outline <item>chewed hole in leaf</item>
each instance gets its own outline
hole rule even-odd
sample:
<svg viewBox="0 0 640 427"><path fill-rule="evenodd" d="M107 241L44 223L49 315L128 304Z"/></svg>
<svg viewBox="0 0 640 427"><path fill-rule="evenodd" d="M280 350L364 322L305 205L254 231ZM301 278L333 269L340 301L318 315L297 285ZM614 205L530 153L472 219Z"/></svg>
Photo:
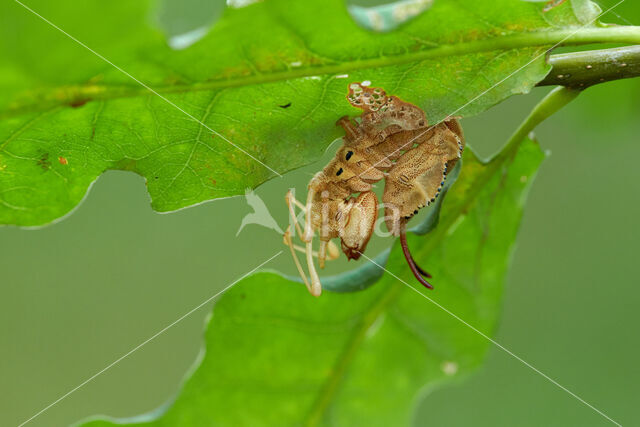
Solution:
<svg viewBox="0 0 640 427"><path fill-rule="evenodd" d="M168 44L172 49L181 50L188 48L198 41L205 37L213 25L221 16L226 4L224 0L215 0L211 1L199 0L182 0L178 2L173 0L158 0L154 15L154 20L165 35Z"/></svg>
<svg viewBox="0 0 640 427"><path fill-rule="evenodd" d="M358 24L367 29L378 32L387 32L395 29L399 26L424 12L432 6L434 0L401 0L373 6L368 5L364 2L356 0L347 1L349 13Z"/></svg>

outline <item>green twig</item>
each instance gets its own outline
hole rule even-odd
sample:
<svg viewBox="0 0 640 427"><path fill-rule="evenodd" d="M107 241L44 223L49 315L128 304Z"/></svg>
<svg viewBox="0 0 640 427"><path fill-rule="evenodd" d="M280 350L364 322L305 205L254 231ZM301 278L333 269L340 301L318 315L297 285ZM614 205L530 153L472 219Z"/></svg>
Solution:
<svg viewBox="0 0 640 427"><path fill-rule="evenodd" d="M617 48L551 55L548 59L549 64L553 67L548 76L538 84L538 86L559 85L576 89L582 89L602 82L635 77L640 77L640 45Z"/></svg>
<svg viewBox="0 0 640 427"><path fill-rule="evenodd" d="M510 138L505 148L501 152L500 156L508 156L515 153L520 144L539 124L562 108L574 99L580 94L581 90L561 86L554 89L537 104L526 119L522 123Z"/></svg>
<svg viewBox="0 0 640 427"><path fill-rule="evenodd" d="M427 60L440 60L445 57L456 56L493 51L517 49L531 47L558 46L574 46L598 43L613 43L640 44L640 26L621 26L619 27L605 27L583 28L578 31L572 28L557 30L536 31L450 44L444 44L437 47L417 50L391 56L383 56L372 58L355 58L347 61L304 66L285 70L249 75L234 75L228 78L221 76L212 76L206 81L189 84L156 85L153 90L161 94L188 93L199 91L215 90L278 82L305 77L349 73L361 70L381 68L395 65L412 64ZM147 96L149 92L145 87L91 83L43 89L43 92L31 93L0 111L0 119L14 117L21 114L47 110L60 105L78 106L91 101Z"/></svg>

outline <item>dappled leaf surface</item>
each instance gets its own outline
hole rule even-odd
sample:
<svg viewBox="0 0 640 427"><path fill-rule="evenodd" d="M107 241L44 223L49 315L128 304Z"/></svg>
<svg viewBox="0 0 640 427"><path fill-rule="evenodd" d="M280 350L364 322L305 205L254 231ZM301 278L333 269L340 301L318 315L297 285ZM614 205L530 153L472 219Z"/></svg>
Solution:
<svg viewBox="0 0 640 427"><path fill-rule="evenodd" d="M468 115L477 113L513 94L526 92L549 71L542 57L531 60L572 32L585 17L568 2L544 14L539 3L505 0L437 0L431 8L391 33L377 34L355 24L341 0L306 1L270 0L239 9L228 9L205 38L182 51L170 50L159 32L149 26L148 4L123 0L86 2L30 0L27 5L151 87L171 102L219 133L214 134L12 1L0 4L0 224L41 225L64 215L80 202L91 183L106 169L130 170L145 177L155 210L171 211L209 199L240 194L274 176L273 172L221 138L221 134L279 174L315 160L339 133L333 123L342 115L356 113L345 100L348 81L368 81L424 109L432 123L450 114ZM492 89L491 87L522 66L522 70Z"/></svg>
<svg viewBox="0 0 640 427"><path fill-rule="evenodd" d="M431 293L417 284L407 268L398 244L394 246L387 265L388 271L379 282L363 291L351 293L325 293L318 299L311 297L301 284L289 281L274 273L258 273L244 280L223 295L215 307L206 336L206 352L199 366L176 399L153 413L133 420L117 420L122 423L132 422L162 426L211 425L248 426L273 425L360 425L373 426L408 425L411 415L410 410L419 398L437 386L464 376L481 363L490 343L412 290L398 278L444 306L486 334L491 335L496 325L505 273L529 185L543 156L537 144L529 140L509 147L489 163L483 165L468 149L460 176L443 205L438 227L426 236L409 236L416 258L433 273L436 290ZM96 420L86 425L92 427L111 425L109 421Z"/></svg>

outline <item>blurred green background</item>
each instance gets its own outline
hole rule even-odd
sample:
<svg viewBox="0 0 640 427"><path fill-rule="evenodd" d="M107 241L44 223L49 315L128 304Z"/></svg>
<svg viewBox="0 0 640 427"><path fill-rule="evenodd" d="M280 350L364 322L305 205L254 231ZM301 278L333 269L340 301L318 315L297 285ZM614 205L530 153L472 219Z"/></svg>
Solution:
<svg viewBox="0 0 640 427"><path fill-rule="evenodd" d="M36 230L0 228L0 426L19 424L281 249L281 237L271 230L249 225L236 237L242 217L252 211L242 197L221 200L163 216L151 211L142 178L130 173L109 171L96 182L83 204L70 216L57 224ZM502 318L496 340L625 426L640 424L637 407L640 396L640 340L637 328L640 286L635 267L640 242L640 167L640 79L609 83L590 89L536 131L542 147L550 151L530 194L507 285ZM563 426L608 425L605 419L515 359L494 347L482 370L456 385L430 393L426 389L415 414L415 426L465 426L470 425ZM200 350L204 323L212 304L208 304L29 423L34 426L68 425L90 415L132 416L152 410L172 396ZM513 98L482 115L462 120L470 146L485 158L497 150L531 108L549 89L536 89L531 95ZM281 225L286 224L285 190L292 186L303 192L310 177L327 159L268 183L257 191ZM640 3L627 0L606 21L640 23ZM294 274L290 259L284 253L269 266ZM391 243L377 240L373 252ZM354 265L343 261L332 269L337 270Z"/></svg>

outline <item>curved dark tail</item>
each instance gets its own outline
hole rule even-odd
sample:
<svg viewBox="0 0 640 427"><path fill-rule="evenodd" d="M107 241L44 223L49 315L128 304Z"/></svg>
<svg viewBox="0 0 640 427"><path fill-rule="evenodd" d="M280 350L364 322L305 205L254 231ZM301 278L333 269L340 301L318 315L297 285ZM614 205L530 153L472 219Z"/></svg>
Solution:
<svg viewBox="0 0 640 427"><path fill-rule="evenodd" d="M406 259L412 272L416 278L421 284L430 289L433 289L433 287L430 283L425 280L425 278L431 278L432 276L418 265L413 258L408 247L406 236L406 233L403 226L403 228L400 233L400 240L403 252Z"/></svg>

